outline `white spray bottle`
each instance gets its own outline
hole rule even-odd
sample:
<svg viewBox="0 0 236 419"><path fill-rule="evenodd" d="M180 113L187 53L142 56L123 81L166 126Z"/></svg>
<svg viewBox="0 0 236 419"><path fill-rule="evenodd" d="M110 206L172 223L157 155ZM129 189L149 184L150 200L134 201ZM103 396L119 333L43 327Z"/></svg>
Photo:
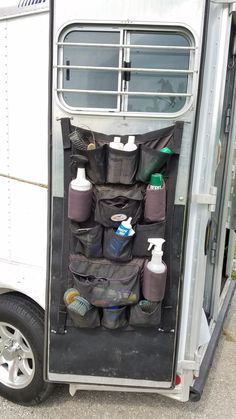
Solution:
<svg viewBox="0 0 236 419"><path fill-rule="evenodd" d="M164 273L166 270L166 265L163 263L162 258L163 253L162 248L162 246L165 241L164 239L160 238L149 238L148 241L150 243L148 249L149 251L154 245L154 248L152 252L152 256L151 260L147 263L147 267L151 272L156 273Z"/></svg>

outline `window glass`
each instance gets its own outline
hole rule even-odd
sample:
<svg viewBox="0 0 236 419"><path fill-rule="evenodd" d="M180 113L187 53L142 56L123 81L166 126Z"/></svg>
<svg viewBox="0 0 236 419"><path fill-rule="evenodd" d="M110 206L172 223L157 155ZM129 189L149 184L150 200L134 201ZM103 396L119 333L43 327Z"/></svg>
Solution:
<svg viewBox="0 0 236 419"><path fill-rule="evenodd" d="M89 69L70 69L69 72L65 70L63 74L63 88L68 89L95 90L112 91L116 92L118 88L118 72L114 71L97 70ZM107 67L118 67L119 63L119 49L115 48L80 46L64 46L63 51L63 65L78 66ZM64 92L63 97L66 103L72 107L95 108L117 108L117 95L104 95L89 93ZM119 44L120 40L120 32L84 31L72 31L66 35L64 42L71 43L96 43Z"/></svg>
<svg viewBox="0 0 236 419"><path fill-rule="evenodd" d="M166 46L189 46L186 38L180 35L164 33L134 33L130 32L130 45L139 45L139 48L130 48L130 55L131 67L136 68L158 69L177 70L188 70L189 66L189 51L183 50L164 49L164 50L140 48L140 45L144 45L155 46L159 45ZM186 93L187 89L188 75L186 74L162 72L144 72L132 71L129 86L129 92L182 93ZM176 112L182 108L187 98L178 96L153 96L146 98L139 97L130 96L128 104L128 110L135 112Z"/></svg>

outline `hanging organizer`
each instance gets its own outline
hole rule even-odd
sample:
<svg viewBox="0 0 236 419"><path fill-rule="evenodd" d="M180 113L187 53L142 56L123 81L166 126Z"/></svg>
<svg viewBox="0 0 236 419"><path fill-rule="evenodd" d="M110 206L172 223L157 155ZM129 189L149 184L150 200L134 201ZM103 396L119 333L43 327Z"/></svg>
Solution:
<svg viewBox="0 0 236 419"><path fill-rule="evenodd" d="M79 131L80 136L87 145L95 138L96 150L79 150L71 143L70 154L80 154L87 157L86 176L93 184L93 199L90 218L84 222L79 223L72 220L68 221L70 240L68 255L69 280L68 285L76 288L82 297L87 299L93 307L83 316L71 311L68 304L67 311L75 327L87 328L102 327L109 329L129 329L139 327L159 327L161 320L161 309L165 285L160 294L160 298L153 306L150 312L143 311L140 303L144 298L142 290L142 277L144 264L150 259L151 253L148 249L148 238L165 238L167 243L164 249L169 249L168 240L170 236L171 225L168 221L167 213L173 212L174 204L173 200L178 162L182 133L182 122L170 127L140 135L136 135L135 140L138 149L130 152L110 148L109 144L117 133L110 135L95 132L91 135L89 130L73 126L69 123L68 130L62 130L64 143L68 144L68 132ZM163 189L159 190L159 198L158 205L154 205L152 198L153 191L148 188L151 173L159 172L163 174L165 181ZM118 236L115 232L121 221L116 219L118 215L132 218L132 225L135 231L135 236ZM166 291L169 292L171 283L171 267L168 261L169 251L164 254L168 274ZM67 193L70 180L76 175L76 164L69 164L70 176L65 181L65 193ZM173 151L172 155L161 153L160 149L167 146ZM145 200L148 193L150 206L145 208ZM125 143L130 133L120 139ZM165 201L165 189L167 198Z"/></svg>

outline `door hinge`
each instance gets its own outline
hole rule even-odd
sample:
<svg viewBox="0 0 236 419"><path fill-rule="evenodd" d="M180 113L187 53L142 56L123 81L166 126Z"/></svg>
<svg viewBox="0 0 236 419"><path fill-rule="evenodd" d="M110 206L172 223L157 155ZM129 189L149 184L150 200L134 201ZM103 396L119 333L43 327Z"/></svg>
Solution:
<svg viewBox="0 0 236 419"><path fill-rule="evenodd" d="M213 186L211 186L210 189L210 193L208 194L194 194L192 197L192 202L195 203L203 205L209 205L209 209L212 213L213 212L215 211L217 195L217 187Z"/></svg>
<svg viewBox="0 0 236 419"><path fill-rule="evenodd" d="M214 265L216 262L216 254L217 244L216 240L213 240L211 245L210 254L210 263Z"/></svg>
<svg viewBox="0 0 236 419"><path fill-rule="evenodd" d="M181 372L184 370L188 370L193 371L193 375L198 378L201 361L201 355L197 352L199 351L195 351L193 360L185 360L179 361L177 370L179 371L177 372Z"/></svg>
<svg viewBox="0 0 236 419"><path fill-rule="evenodd" d="M226 111L225 124L224 131L225 133L229 133L230 129L231 117L231 107L229 106Z"/></svg>

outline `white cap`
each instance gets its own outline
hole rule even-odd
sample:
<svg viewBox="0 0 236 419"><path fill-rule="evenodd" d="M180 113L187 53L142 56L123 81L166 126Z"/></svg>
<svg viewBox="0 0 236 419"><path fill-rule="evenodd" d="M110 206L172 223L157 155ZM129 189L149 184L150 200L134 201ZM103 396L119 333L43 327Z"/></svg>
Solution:
<svg viewBox="0 0 236 419"><path fill-rule="evenodd" d="M116 136L114 138L114 142L116 143L120 143L121 139L120 137Z"/></svg>
<svg viewBox="0 0 236 419"><path fill-rule="evenodd" d="M133 144L135 143L135 136L128 136L128 143Z"/></svg>
<svg viewBox="0 0 236 419"><path fill-rule="evenodd" d="M156 252L163 254L162 250L162 246L165 241L164 239L160 238L149 238L148 241L150 243L148 249L149 250L154 246L155 246L153 251Z"/></svg>

